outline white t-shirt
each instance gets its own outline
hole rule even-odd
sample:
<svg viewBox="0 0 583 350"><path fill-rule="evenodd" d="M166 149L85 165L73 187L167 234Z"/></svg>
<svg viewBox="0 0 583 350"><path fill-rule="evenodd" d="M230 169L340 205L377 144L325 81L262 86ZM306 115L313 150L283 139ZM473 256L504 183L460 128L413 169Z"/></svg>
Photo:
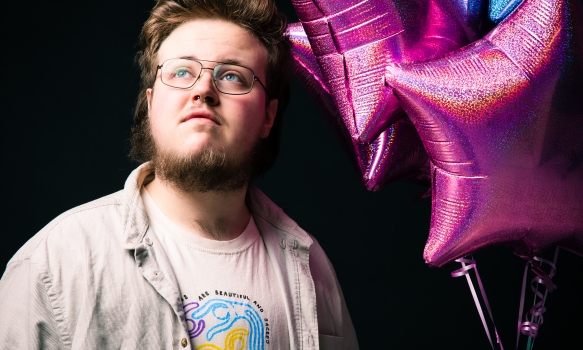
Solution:
<svg viewBox="0 0 583 350"><path fill-rule="evenodd" d="M264 244L252 216L246 228L240 236L230 241L218 241L205 238L181 228L167 217L158 207L146 190L142 187L141 194L152 230L156 235L167 255L171 266L160 266L163 272L171 269L176 276L182 296L192 349L289 349L288 328L285 313L284 304L276 278Z"/></svg>

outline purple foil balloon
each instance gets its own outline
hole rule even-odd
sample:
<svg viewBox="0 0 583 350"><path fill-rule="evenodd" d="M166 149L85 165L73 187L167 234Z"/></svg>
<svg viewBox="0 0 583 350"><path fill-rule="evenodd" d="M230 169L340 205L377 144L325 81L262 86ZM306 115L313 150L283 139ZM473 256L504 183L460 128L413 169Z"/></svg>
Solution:
<svg viewBox="0 0 583 350"><path fill-rule="evenodd" d="M550 0L525 0L512 14L484 38L444 58L420 64L391 65L387 69L387 80L417 129L429 156L432 167L432 214L430 232L423 256L428 264L438 266L470 253L490 246L505 244L511 246L517 255L531 257L550 247L558 245L583 255L583 97L583 8L580 1Z"/></svg>
<svg viewBox="0 0 583 350"><path fill-rule="evenodd" d="M418 0L396 1L382 0L360 1L306 1L292 0L303 26L291 25L289 30L295 61L295 71L310 92L319 98L330 99L335 103L322 102L334 128L352 154L358 165L366 187L370 190L379 189L392 180L406 178L420 180L428 178L427 158L411 126L394 95L384 82L384 69L389 63L423 61L454 50L474 40L478 34L485 8L483 1Z"/></svg>
<svg viewBox="0 0 583 350"><path fill-rule="evenodd" d="M384 86L384 68L388 62L401 62L404 43L400 34L404 29L393 2L383 0L361 1L321 1L292 0L322 72L324 82L333 97L344 124L350 136L358 140L366 131L371 120L377 120L393 113L399 109L396 99L390 97L391 91ZM376 137L371 137L366 141L371 141Z"/></svg>
<svg viewBox="0 0 583 350"><path fill-rule="evenodd" d="M300 23L293 23L288 26L286 34L292 44L293 68L302 85L308 90L318 105L334 131L339 137L343 147L362 174L363 181L368 190L374 190L383 186L388 180L405 178L416 182L429 183L429 165L427 155L423 147L416 130L408 118L398 120L387 128L372 143L364 143L354 142L346 128L330 93L323 80L324 78L306 35Z"/></svg>

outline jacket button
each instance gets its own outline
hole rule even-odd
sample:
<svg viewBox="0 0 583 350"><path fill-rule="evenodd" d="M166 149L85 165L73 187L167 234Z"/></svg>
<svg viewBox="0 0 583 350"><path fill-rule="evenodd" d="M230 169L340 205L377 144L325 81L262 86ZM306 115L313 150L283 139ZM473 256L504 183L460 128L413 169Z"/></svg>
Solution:
<svg viewBox="0 0 583 350"><path fill-rule="evenodd" d="M152 240L150 238L146 237L144 240L144 241L148 246L152 246L153 244Z"/></svg>
<svg viewBox="0 0 583 350"><path fill-rule="evenodd" d="M185 348L188 344L188 342L186 338L182 338L181 343L182 347Z"/></svg>

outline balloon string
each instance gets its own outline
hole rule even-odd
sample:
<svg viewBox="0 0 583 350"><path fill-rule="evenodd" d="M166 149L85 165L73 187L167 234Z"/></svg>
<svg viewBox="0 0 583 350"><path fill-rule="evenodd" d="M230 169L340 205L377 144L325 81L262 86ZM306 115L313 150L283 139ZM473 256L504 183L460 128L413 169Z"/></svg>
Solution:
<svg viewBox="0 0 583 350"><path fill-rule="evenodd" d="M526 350L531 350L540 327L544 323L543 313L546 311L545 304L548 293L553 291L557 287L553 284L552 279L556 272L556 264L558 256L559 248L558 246L555 251L553 262L547 260L536 256L531 260L528 261L525 267L520 301L518 323L516 347L518 350L519 341L521 333L528 336L527 346ZM531 289L534 294L534 298L533 305L528 312L524 315L524 321L522 321L523 317L524 303L526 288L526 283L529 267L536 275L531 281ZM543 263L550 266L550 272L547 274L542 268ZM537 288L542 284L546 289L544 295ZM538 261L539 265L535 265L534 261ZM538 303L537 298L541 300Z"/></svg>
<svg viewBox="0 0 583 350"><path fill-rule="evenodd" d="M517 332L516 349L518 349L519 342L520 336L520 332L522 324L521 319L522 319L524 304L525 293L527 276L528 270L529 262L527 262L524 270L522 287L521 290L521 294L519 307L518 322Z"/></svg>
<svg viewBox="0 0 583 350"><path fill-rule="evenodd" d="M526 349L528 350L532 350L534 343L535 338L531 337L528 337L528 339ZM536 305L537 294L539 286L539 284L537 284L534 292L535 294L533 298L533 306ZM531 313L530 323L534 322L534 317ZM539 266L542 265L542 262L539 262ZM546 298L546 291L545 293L545 300Z"/></svg>
<svg viewBox="0 0 583 350"><path fill-rule="evenodd" d="M531 337L528 337L528 339L526 347L527 350L532 350L534 343L535 338ZM537 284L534 292L535 294L533 297L533 306L536 305L537 294L539 285ZM534 316L531 315L530 320L531 323L534 322ZM539 265L542 265L542 263L539 263ZM525 318L527 317L526 315Z"/></svg>
<svg viewBox="0 0 583 350"><path fill-rule="evenodd" d="M461 263L462 267L450 273L453 278L466 275L465 276L478 311L481 320L492 349L494 349L494 347L488 326L478 298L469 273L470 269L474 269L482 297L494 329L494 333L496 337L496 340L500 347L500 350L504 350L503 346L494 323L492 314L485 291L478 272L475 260L466 257L454 260Z"/></svg>

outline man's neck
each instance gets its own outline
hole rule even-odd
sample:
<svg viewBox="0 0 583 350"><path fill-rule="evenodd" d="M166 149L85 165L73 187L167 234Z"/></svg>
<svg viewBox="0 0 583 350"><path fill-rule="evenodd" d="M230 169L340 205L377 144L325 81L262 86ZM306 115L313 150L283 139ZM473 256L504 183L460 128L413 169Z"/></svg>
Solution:
<svg viewBox="0 0 583 350"><path fill-rule="evenodd" d="M159 178L155 179L144 187L163 213L174 222L189 232L211 239L224 241L236 238L245 230L250 218L250 213L245 203L245 198L247 186L238 190L227 192L193 192L185 193Z"/></svg>

